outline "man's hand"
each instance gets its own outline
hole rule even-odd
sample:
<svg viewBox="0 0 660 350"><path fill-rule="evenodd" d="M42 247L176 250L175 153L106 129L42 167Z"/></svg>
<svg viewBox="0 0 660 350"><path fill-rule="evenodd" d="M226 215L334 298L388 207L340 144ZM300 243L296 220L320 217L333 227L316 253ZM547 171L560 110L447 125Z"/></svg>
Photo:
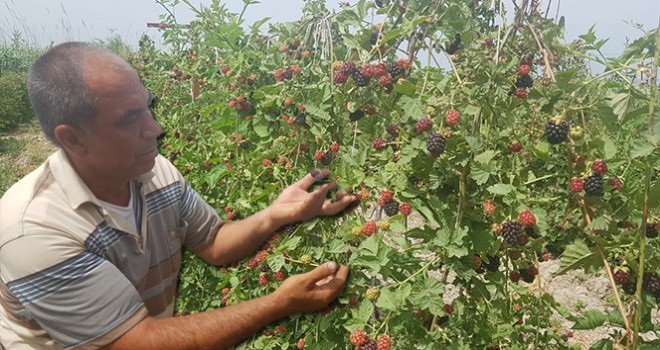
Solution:
<svg viewBox="0 0 660 350"><path fill-rule="evenodd" d="M281 226L293 222L302 221L306 221L321 215L328 216L337 214L345 208L352 202L356 200L356 196L351 195L345 196L334 203L326 199L328 192L330 189L330 184L325 184L314 191L308 192L309 187L317 181L312 174L308 174L302 179L286 188L271 205L268 209L269 213L269 218L275 223Z"/></svg>
<svg viewBox="0 0 660 350"><path fill-rule="evenodd" d="M273 294L276 300L284 304L287 315L317 311L325 307L337 297L343 290L348 274L348 268L343 265L339 265L334 262L326 262L312 271L302 274L292 276L285 280L282 284Z"/></svg>

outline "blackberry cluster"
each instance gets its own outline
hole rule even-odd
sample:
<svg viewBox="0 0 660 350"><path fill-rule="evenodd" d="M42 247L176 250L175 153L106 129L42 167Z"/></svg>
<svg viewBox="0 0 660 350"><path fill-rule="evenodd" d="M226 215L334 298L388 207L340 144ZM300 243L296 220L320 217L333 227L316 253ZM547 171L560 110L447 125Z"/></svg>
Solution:
<svg viewBox="0 0 660 350"><path fill-rule="evenodd" d="M373 30L370 37L370 43L371 45L375 45L377 43L379 35L379 31L377 30Z"/></svg>
<svg viewBox="0 0 660 350"><path fill-rule="evenodd" d="M569 129L569 125L566 121L562 121L558 124L553 120L549 120L545 127L545 134L547 141L551 144L558 144L566 140L568 135Z"/></svg>
<svg viewBox="0 0 660 350"><path fill-rule="evenodd" d="M300 125L305 127L309 127L309 126L306 122L306 116L303 112L299 112L296 116L295 120L295 124Z"/></svg>
<svg viewBox="0 0 660 350"><path fill-rule="evenodd" d="M594 174L584 179L584 190L587 195L592 196L602 196L604 192L603 187L603 180L600 174Z"/></svg>
<svg viewBox="0 0 660 350"><path fill-rule="evenodd" d="M287 80L288 80L292 79L293 75L293 71L290 69L286 69L283 73L283 78Z"/></svg>
<svg viewBox="0 0 660 350"><path fill-rule="evenodd" d="M455 53L458 49L461 42L461 36L460 34L456 34L454 40L450 43L446 49L446 52L451 55Z"/></svg>
<svg viewBox="0 0 660 350"><path fill-rule="evenodd" d="M364 111L360 110L358 110L349 114L349 120L355 122L353 121L357 121L363 118L365 115Z"/></svg>
<svg viewBox="0 0 660 350"><path fill-rule="evenodd" d="M364 87L368 85L369 85L370 79L362 74L359 70L355 70L352 74L352 76L355 82L358 87Z"/></svg>
<svg viewBox="0 0 660 350"><path fill-rule="evenodd" d="M535 272L535 268L531 267L528 267L530 268L520 270L520 274L523 281L527 283L531 283L534 282L536 274Z"/></svg>
<svg viewBox="0 0 660 350"><path fill-rule="evenodd" d="M387 63L387 70L389 74L393 77L399 76L403 74L403 71L395 61L391 61Z"/></svg>
<svg viewBox="0 0 660 350"><path fill-rule="evenodd" d="M260 268L260 272L264 272L265 273L270 271L271 270L270 266L266 263L264 263Z"/></svg>
<svg viewBox="0 0 660 350"><path fill-rule="evenodd" d="M648 223L646 225L646 237L650 238L654 238L658 237L658 233L657 229L656 224Z"/></svg>
<svg viewBox="0 0 660 350"><path fill-rule="evenodd" d="M333 83L338 84L345 84L348 79L348 77L345 72L344 72L340 70L336 72L333 78Z"/></svg>
<svg viewBox="0 0 660 350"><path fill-rule="evenodd" d="M532 77L529 74L527 75L518 76L518 77L515 83L516 88L530 88L533 86L534 82Z"/></svg>
<svg viewBox="0 0 660 350"><path fill-rule="evenodd" d="M395 200L393 199L388 201L383 204L383 209L386 214L386 215L390 216L390 217L398 214L399 212L399 203Z"/></svg>
<svg viewBox="0 0 660 350"><path fill-rule="evenodd" d="M389 144L394 152L398 151L398 147L396 144L396 140L397 140L396 136L388 136L386 139L387 144Z"/></svg>
<svg viewBox="0 0 660 350"><path fill-rule="evenodd" d="M519 239L524 233L522 225L517 221L506 221L502 226L501 234L504 240L508 243L512 245L516 245Z"/></svg>
<svg viewBox="0 0 660 350"><path fill-rule="evenodd" d="M290 224L285 225L283 230L285 235L291 235L294 233L298 226L298 224L294 223Z"/></svg>
<svg viewBox="0 0 660 350"><path fill-rule="evenodd" d="M384 5L382 1L383 0L375 0L375 3L378 8L382 8Z"/></svg>
<svg viewBox="0 0 660 350"><path fill-rule="evenodd" d="M655 294L660 292L660 277L657 273L653 272L645 272L643 278L643 289L649 293L651 294Z"/></svg>
<svg viewBox="0 0 660 350"><path fill-rule="evenodd" d="M436 156L441 154L444 152L446 144L446 140L443 135L435 132L432 132L427 139L427 149L432 155Z"/></svg>
<svg viewBox="0 0 660 350"><path fill-rule="evenodd" d="M493 255L489 255L487 256L488 260L486 264L484 265L487 270L491 272L494 272L498 270L501 264L501 262L499 256Z"/></svg>
<svg viewBox="0 0 660 350"><path fill-rule="evenodd" d="M634 295L636 291L636 279L632 277L630 278L629 278L628 282L622 285L622 288L625 293L629 295Z"/></svg>
<svg viewBox="0 0 660 350"><path fill-rule="evenodd" d="M330 165L333 159L333 152L329 150L323 154L323 155L320 160L320 163L324 166L326 166Z"/></svg>

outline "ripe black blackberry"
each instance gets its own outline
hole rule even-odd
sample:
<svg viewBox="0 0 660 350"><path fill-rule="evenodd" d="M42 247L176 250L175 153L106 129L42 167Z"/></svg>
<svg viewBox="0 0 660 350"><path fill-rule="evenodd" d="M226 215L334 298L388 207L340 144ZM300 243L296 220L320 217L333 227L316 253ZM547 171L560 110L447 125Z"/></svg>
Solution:
<svg viewBox="0 0 660 350"><path fill-rule="evenodd" d="M532 77L528 74L529 75L518 76L518 77L515 83L516 88L530 88L532 87L534 82Z"/></svg>
<svg viewBox="0 0 660 350"><path fill-rule="evenodd" d="M566 121L562 121L558 123L554 120L549 120L545 127L545 134L547 141L551 144L558 144L566 140L568 135L569 129L570 129L569 125Z"/></svg>
<svg viewBox="0 0 660 350"><path fill-rule="evenodd" d="M357 121L361 119L365 116L365 114L362 110L358 110L349 114L349 120L355 122L353 121Z"/></svg>
<svg viewBox="0 0 660 350"><path fill-rule="evenodd" d="M584 189L585 193L589 196L602 196L604 192L603 187L603 180L600 174L594 174L584 179Z"/></svg>
<svg viewBox="0 0 660 350"><path fill-rule="evenodd" d="M456 34L454 40L450 43L446 49L446 52L451 55L455 53L458 49L461 42L461 36L460 34Z"/></svg>
<svg viewBox="0 0 660 350"><path fill-rule="evenodd" d="M370 43L371 45L375 45L377 42L380 34L378 30L373 30L370 37Z"/></svg>
<svg viewBox="0 0 660 350"><path fill-rule="evenodd" d="M285 235L290 235L294 233L298 226L297 222L292 224L289 224L285 225L283 230Z"/></svg>
<svg viewBox="0 0 660 350"><path fill-rule="evenodd" d="M647 223L646 226L646 237L650 238L654 238L658 237L658 233L657 228L655 223Z"/></svg>
<svg viewBox="0 0 660 350"><path fill-rule="evenodd" d="M487 257L487 261L484 265L487 270L491 272L494 272L498 270L501 264L500 257L495 255L488 255Z"/></svg>
<svg viewBox="0 0 660 350"><path fill-rule="evenodd" d="M628 282L622 285L622 288L625 293L629 295L634 295L636 291L636 280L635 278L631 276L631 278L629 278Z"/></svg>
<svg viewBox="0 0 660 350"><path fill-rule="evenodd" d="M265 273L270 271L271 270L270 266L266 263L264 263L260 268L260 272L264 272Z"/></svg>
<svg viewBox="0 0 660 350"><path fill-rule="evenodd" d="M394 152L398 151L399 148L398 147L396 144L397 138L396 136L388 136L386 139L387 144L389 144Z"/></svg>
<svg viewBox="0 0 660 350"><path fill-rule="evenodd" d="M382 8L384 5L382 1L383 0L375 0L375 3L378 8Z"/></svg>
<svg viewBox="0 0 660 350"><path fill-rule="evenodd" d="M518 240L524 233L522 225L517 221L508 221L502 224L501 234L504 240L508 243L512 245L517 244Z"/></svg>
<svg viewBox="0 0 660 350"><path fill-rule="evenodd" d="M293 71L290 69L286 69L283 73L283 78L287 80L292 79L293 75Z"/></svg>
<svg viewBox="0 0 660 350"><path fill-rule="evenodd" d="M393 199L388 201L383 204L383 209L386 214L386 215L391 216L397 215L399 212L399 203L395 200Z"/></svg>
<svg viewBox="0 0 660 350"><path fill-rule="evenodd" d="M649 293L651 294L655 294L659 292L660 292L660 277L657 273L653 272L645 272L643 278L643 289Z"/></svg>
<svg viewBox="0 0 660 350"><path fill-rule="evenodd" d="M320 163L324 166L329 166L333 159L333 152L329 150L328 149L323 155L320 160Z"/></svg>
<svg viewBox="0 0 660 350"><path fill-rule="evenodd" d="M298 112L295 119L295 124L303 126L307 128L309 128L309 126L306 122L306 115L302 112Z"/></svg>
<svg viewBox="0 0 660 350"><path fill-rule="evenodd" d="M368 85L369 85L370 79L363 75L359 70L355 70L351 75L353 78L355 82L358 87L364 87Z"/></svg>
<svg viewBox="0 0 660 350"><path fill-rule="evenodd" d="M527 283L531 283L534 282L536 274L534 273L535 271L536 270L531 267L529 268L520 270L520 274L523 281Z"/></svg>
<svg viewBox="0 0 660 350"><path fill-rule="evenodd" d="M403 74L403 71L395 61L391 61L387 63L387 70L389 74L393 77L395 77L399 76Z"/></svg>
<svg viewBox="0 0 660 350"><path fill-rule="evenodd" d="M427 139L427 150L434 156L440 155L444 152L446 144L446 140L443 135L435 132L432 132Z"/></svg>

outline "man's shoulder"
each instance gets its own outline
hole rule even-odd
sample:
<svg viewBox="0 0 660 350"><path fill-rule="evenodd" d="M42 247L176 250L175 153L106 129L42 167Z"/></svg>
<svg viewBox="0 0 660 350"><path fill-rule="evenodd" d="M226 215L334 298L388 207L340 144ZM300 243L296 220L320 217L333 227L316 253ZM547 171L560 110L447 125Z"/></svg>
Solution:
<svg viewBox="0 0 660 350"><path fill-rule="evenodd" d="M64 196L53 195L53 191L58 193L62 191L61 187L56 183L49 166L50 157L37 168L21 179L9 188L0 199L0 245L14 238L13 236L20 235L26 219L33 212L49 215L42 210L36 207L46 203L52 205L55 200Z"/></svg>

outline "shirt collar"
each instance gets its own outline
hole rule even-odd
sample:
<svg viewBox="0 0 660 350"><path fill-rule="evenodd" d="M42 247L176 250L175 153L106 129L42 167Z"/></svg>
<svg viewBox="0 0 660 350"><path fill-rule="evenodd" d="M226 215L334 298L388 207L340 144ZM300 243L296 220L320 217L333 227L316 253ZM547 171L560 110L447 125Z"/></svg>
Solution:
<svg viewBox="0 0 660 350"><path fill-rule="evenodd" d="M101 206L96 197L85 183L76 172L64 150L60 149L50 156L49 161L51 170L56 181L63 189L66 196L74 210L78 208L84 203L89 202ZM154 176L153 170L137 177L137 181L141 183L149 182Z"/></svg>

